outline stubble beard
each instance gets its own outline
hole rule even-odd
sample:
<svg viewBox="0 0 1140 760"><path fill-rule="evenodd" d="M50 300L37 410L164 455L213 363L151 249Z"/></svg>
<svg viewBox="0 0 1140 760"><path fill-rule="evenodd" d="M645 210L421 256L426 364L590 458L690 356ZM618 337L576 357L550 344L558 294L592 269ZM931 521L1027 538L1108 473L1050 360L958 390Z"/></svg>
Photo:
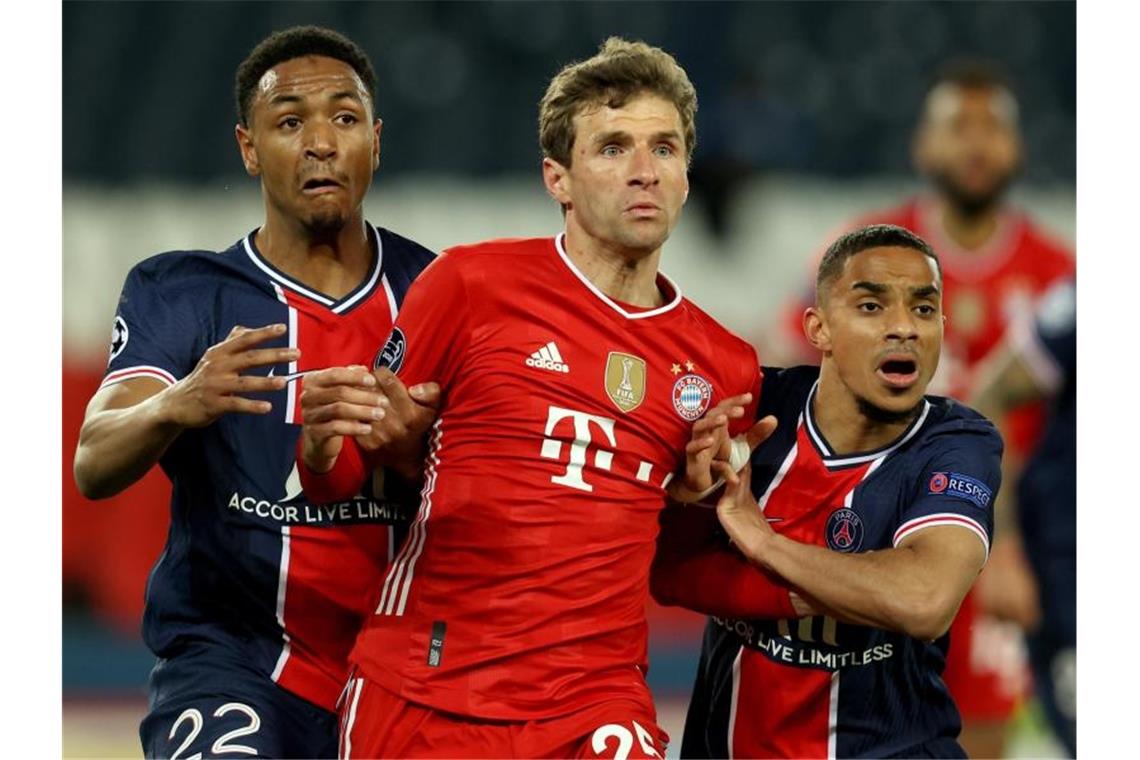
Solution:
<svg viewBox="0 0 1140 760"><path fill-rule="evenodd" d="M910 422L917 417L923 404L924 400L921 396L915 405L907 409L899 411L888 410L878 406L861 395L856 394L855 398L860 414L869 420L878 424L891 425Z"/></svg>
<svg viewBox="0 0 1140 760"><path fill-rule="evenodd" d="M980 217L994 209L1000 202L1013 179L1012 172L994 182L988 190L981 192L969 191L962 187L943 169L932 173L931 178L941 194L951 205L959 215L969 219Z"/></svg>

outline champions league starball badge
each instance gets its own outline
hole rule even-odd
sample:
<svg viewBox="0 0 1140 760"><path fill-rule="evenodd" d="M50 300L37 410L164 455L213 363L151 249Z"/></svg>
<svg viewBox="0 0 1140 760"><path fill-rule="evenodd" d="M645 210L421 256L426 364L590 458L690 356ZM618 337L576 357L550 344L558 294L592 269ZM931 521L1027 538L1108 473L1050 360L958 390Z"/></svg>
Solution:
<svg viewBox="0 0 1140 760"><path fill-rule="evenodd" d="M864 528L861 519L857 513L848 508L841 508L834 511L828 519L825 530L827 543L832 550L844 553L850 553L858 551L861 547L864 535Z"/></svg>
<svg viewBox="0 0 1140 760"><path fill-rule="evenodd" d="M672 399L675 410L683 419L692 422L699 418L708 408L711 400L712 386L707 380L697 374L688 374L679 378L675 383L672 390Z"/></svg>

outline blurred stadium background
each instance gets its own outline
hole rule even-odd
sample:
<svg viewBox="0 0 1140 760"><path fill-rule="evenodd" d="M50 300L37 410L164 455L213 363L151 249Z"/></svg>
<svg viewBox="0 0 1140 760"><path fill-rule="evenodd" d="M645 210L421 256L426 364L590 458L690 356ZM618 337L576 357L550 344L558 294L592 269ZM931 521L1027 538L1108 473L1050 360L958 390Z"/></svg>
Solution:
<svg viewBox="0 0 1140 760"><path fill-rule="evenodd" d="M861 212L891 205L920 186L909 165L909 140L928 78L948 58L978 53L1005 66L1019 95L1028 162L1012 197L1061 240L1075 241L1076 113L1076 8L1072 2L765 2L479 2L63 3L64 312L63 455L63 680L65 756L140 756L136 725L145 709L145 682L152 661L138 634L146 575L165 539L168 485L157 472L116 498L96 504L83 500L72 483L71 462L85 404L101 379L118 291L128 269L145 256L175 248L222 249L257 225L263 215L258 187L242 170L233 139L232 71L253 45L271 31L304 22L332 26L350 35L371 54L378 77L378 113L384 120L381 168L366 205L368 219L436 248L493 237L550 234L561 228L558 209L541 190L535 107L551 75L566 61L587 57L611 33L644 39L673 52L694 80L700 99L692 197L683 221L667 246L662 266L698 304L765 351L774 345L777 309L804 287L827 233ZM653 609L650 678L676 749L703 623L695 614ZM1016 752L1038 756L1055 751L1028 707Z"/></svg>

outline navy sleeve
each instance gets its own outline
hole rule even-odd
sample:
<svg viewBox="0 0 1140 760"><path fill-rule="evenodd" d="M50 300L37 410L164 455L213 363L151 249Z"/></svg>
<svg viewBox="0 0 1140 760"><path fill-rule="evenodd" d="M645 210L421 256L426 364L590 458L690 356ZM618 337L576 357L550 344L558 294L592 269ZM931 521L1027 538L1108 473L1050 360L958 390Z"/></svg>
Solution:
<svg viewBox="0 0 1140 760"><path fill-rule="evenodd" d="M1074 281L1067 281L1051 289L1040 301L1035 315L1034 330L1038 342L1053 361L1064 377L1073 377L1076 372L1076 290Z"/></svg>
<svg viewBox="0 0 1140 760"><path fill-rule="evenodd" d="M897 546L903 539L926 528L943 525L957 525L974 532L983 543L988 554L993 532L993 503L1001 483L1002 440L993 425L979 421L975 424L949 429L932 438L929 446L930 456L926 457L910 496L910 502L903 507L893 538L893 545Z"/></svg>
<svg viewBox="0 0 1140 760"><path fill-rule="evenodd" d="M190 373L204 351L202 323L193 308L194 296L188 287L179 287L179 278L170 271L171 253L141 262L130 271L123 287L113 325L109 361L101 387L137 377L150 377L171 385Z"/></svg>

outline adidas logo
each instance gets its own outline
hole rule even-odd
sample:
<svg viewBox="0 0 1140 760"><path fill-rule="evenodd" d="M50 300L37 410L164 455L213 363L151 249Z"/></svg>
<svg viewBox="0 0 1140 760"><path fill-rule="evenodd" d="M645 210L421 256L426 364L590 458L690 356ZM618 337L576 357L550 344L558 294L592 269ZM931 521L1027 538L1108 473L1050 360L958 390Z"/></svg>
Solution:
<svg viewBox="0 0 1140 760"><path fill-rule="evenodd" d="M564 373L569 373L569 366L564 362L556 345L555 342L551 341L540 349L531 354L525 361L526 366Z"/></svg>

